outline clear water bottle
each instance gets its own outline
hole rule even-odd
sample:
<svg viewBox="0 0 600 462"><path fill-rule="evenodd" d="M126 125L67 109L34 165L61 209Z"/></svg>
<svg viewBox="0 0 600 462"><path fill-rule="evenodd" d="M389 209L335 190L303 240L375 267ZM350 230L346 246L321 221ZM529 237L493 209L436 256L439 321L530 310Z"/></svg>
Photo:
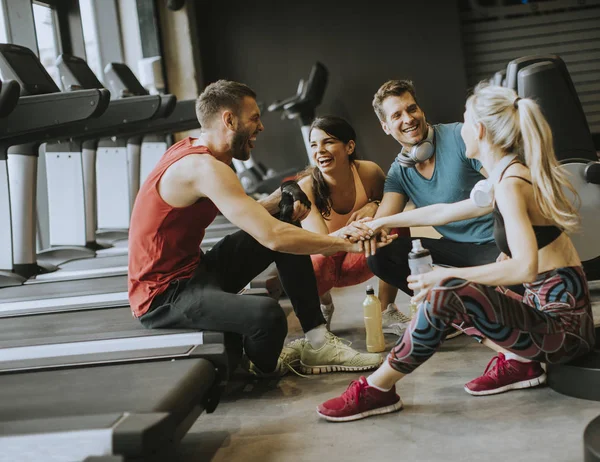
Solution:
<svg viewBox="0 0 600 462"><path fill-rule="evenodd" d="M381 352L385 350L385 341L382 326L382 319L381 304L378 298L375 296L373 288L371 285L367 285L366 293L366 297L363 303L364 320L366 332L366 346L368 352Z"/></svg>
<svg viewBox="0 0 600 462"><path fill-rule="evenodd" d="M416 239L412 241L412 249L408 255L408 261L411 275L416 275L425 273L431 271L433 268L433 263L431 255L429 251L423 247L420 239ZM418 310L418 304L411 301L410 306L410 312L411 318L415 316Z"/></svg>

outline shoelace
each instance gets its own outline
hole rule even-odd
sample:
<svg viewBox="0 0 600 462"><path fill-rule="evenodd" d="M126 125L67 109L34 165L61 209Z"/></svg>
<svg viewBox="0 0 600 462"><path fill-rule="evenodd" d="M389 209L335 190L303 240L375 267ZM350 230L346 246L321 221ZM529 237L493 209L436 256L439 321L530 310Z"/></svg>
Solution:
<svg viewBox="0 0 600 462"><path fill-rule="evenodd" d="M356 380L351 382L344 394L347 401L349 399L356 403L358 403L361 397L369 384L365 381L360 380Z"/></svg>
<svg viewBox="0 0 600 462"><path fill-rule="evenodd" d="M485 370L484 375L488 375L492 378L496 379L500 374L500 373L504 374L506 373L510 374L510 366L508 362L501 353L492 358L487 365ZM492 368L494 364L496 365Z"/></svg>
<svg viewBox="0 0 600 462"><path fill-rule="evenodd" d="M348 340L344 340L330 333L327 342L332 342L336 349L336 357L338 357L340 352L340 350L345 349L347 349L346 350L351 348L352 342Z"/></svg>
<svg viewBox="0 0 600 462"><path fill-rule="evenodd" d="M410 318L403 313L399 311L397 311L393 316L397 322L396 322L392 324L401 323L409 323L411 322L411 318Z"/></svg>
<svg viewBox="0 0 600 462"><path fill-rule="evenodd" d="M289 360L289 355L284 355L280 360L281 367L285 367L291 372L300 377L307 378L310 377L301 373L297 370L292 365ZM302 338L299 338L289 343L285 348L293 348L301 346L306 340Z"/></svg>

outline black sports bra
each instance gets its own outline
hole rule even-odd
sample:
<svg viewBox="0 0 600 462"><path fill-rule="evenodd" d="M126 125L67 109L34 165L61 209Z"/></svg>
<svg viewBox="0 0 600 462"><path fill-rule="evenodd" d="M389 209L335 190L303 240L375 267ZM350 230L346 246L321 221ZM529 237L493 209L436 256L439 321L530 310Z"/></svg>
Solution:
<svg viewBox="0 0 600 462"><path fill-rule="evenodd" d="M494 223L494 229L493 233L496 244L500 251L509 256L512 256L507 242L504 220L496 204L494 203L493 213ZM533 228L537 242L538 250L548 245L558 238L562 233L561 229L554 225L548 225L538 226L534 225ZM502 179L505 171L513 164L519 162L518 160L513 160L502 172L498 181ZM517 178L532 184L531 181L519 176L510 176L509 178Z"/></svg>

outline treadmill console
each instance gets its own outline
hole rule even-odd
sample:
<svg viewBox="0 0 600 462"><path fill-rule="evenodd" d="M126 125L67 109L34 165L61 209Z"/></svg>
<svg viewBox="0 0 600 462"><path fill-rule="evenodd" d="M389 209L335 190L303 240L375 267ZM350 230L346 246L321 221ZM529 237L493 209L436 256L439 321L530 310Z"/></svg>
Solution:
<svg viewBox="0 0 600 462"><path fill-rule="evenodd" d="M140 96L149 95L149 91L144 88L128 66L121 63L109 63L105 69L105 75L109 89L114 98L120 98L128 96Z"/></svg>
<svg viewBox="0 0 600 462"><path fill-rule="evenodd" d="M60 90L41 63L35 54L28 48L12 44L0 44L0 75L3 80L14 80L18 82L21 88L21 96L27 96L60 92Z"/></svg>
<svg viewBox="0 0 600 462"><path fill-rule="evenodd" d="M60 54L56 61L56 65L59 71L63 88L66 92L78 89L103 89L104 87L93 72L89 67L85 60L75 56L67 54Z"/></svg>

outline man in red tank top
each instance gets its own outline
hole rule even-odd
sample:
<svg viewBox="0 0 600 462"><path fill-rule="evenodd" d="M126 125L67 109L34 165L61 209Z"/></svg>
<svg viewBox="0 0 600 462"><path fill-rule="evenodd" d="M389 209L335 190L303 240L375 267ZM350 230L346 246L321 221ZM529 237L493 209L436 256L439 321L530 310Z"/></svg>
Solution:
<svg viewBox="0 0 600 462"><path fill-rule="evenodd" d="M381 364L381 355L360 353L352 349L326 329L320 306L310 254L330 255L340 251L362 252L362 245L343 239L309 232L278 220L271 215L278 213L278 194L258 203L246 194L231 167L232 159L247 160L257 136L263 129L255 94L248 86L235 82L221 80L208 86L197 99L196 110L202 129L199 139L187 138L174 145L166 152L140 189L133 208L129 239L129 297L134 315L147 328L188 328L239 333L254 372L260 375L284 374L288 369L282 366L293 363L306 373L369 370ZM282 284L305 333L305 339L293 342L282 350L287 331L287 321L283 311L275 300L265 297L238 295L239 291L272 263L276 263ZM204 255L199 248L206 229L219 211L242 230L224 238ZM392 239L384 238L377 245L386 246Z"/></svg>

